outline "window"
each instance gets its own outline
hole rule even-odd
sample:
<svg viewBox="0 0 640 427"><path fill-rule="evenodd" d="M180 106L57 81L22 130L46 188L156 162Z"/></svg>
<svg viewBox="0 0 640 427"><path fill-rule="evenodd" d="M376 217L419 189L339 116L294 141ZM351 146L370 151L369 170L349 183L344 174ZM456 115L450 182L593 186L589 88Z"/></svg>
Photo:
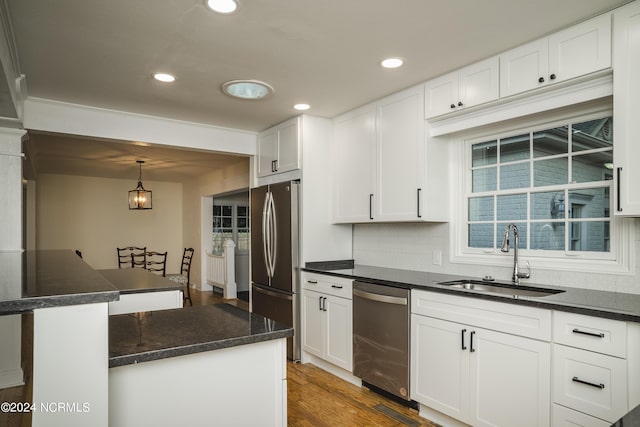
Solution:
<svg viewBox="0 0 640 427"><path fill-rule="evenodd" d="M520 249L528 251L529 256L549 256L555 251L565 254L578 253L587 258L610 259L616 255L611 253L611 199L613 152L612 117L607 116L568 122L561 125L480 140L466 145L470 153L469 178L466 191L466 250L482 252L499 249L505 229L510 222L516 224L520 234Z"/></svg>
<svg viewBox="0 0 640 427"><path fill-rule="evenodd" d="M222 253L224 248L224 242L228 239L232 239L236 245L236 252L248 252L249 248L249 208L245 205L238 205L224 204L218 205L214 204L213 209L213 226L212 230L213 250L214 253Z"/></svg>

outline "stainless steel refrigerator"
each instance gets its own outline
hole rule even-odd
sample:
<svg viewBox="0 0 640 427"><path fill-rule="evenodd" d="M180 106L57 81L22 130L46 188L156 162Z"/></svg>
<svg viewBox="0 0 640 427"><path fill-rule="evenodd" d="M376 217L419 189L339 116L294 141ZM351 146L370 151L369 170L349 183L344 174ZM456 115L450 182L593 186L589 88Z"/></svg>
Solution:
<svg viewBox="0 0 640 427"><path fill-rule="evenodd" d="M251 269L252 311L294 328L294 337L287 340L287 355L290 360L300 360L300 351L299 326L300 322L299 303L299 210L298 196L300 183L293 181L256 187L251 190L250 202L251 210Z"/></svg>

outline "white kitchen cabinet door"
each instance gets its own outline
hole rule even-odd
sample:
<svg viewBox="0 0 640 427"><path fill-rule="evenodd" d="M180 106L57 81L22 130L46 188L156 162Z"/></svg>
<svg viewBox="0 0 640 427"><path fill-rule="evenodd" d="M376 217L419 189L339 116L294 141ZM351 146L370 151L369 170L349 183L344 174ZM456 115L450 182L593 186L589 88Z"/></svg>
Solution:
<svg viewBox="0 0 640 427"><path fill-rule="evenodd" d="M334 140L332 145L333 173L333 217L335 223L369 222L373 217L373 208L376 160L376 112L375 105L368 105L336 118L334 122Z"/></svg>
<svg viewBox="0 0 640 427"><path fill-rule="evenodd" d="M352 321L352 300L333 296L327 296L325 301L326 329L326 343L325 360L350 372L353 370L352 365L353 332Z"/></svg>
<svg viewBox="0 0 640 427"><path fill-rule="evenodd" d="M411 314L411 321L411 398L423 404L462 421L467 420L469 403L469 360L468 341L470 328L460 324L419 315Z"/></svg>
<svg viewBox="0 0 640 427"><path fill-rule="evenodd" d="M258 169L257 173L258 177L263 177L279 173L289 172L300 168L300 154L299 117L295 117L271 128L259 134L258 139Z"/></svg>
<svg viewBox="0 0 640 427"><path fill-rule="evenodd" d="M425 85L425 118L427 119L455 111L485 103L499 98L499 57L496 56L471 65L429 81Z"/></svg>
<svg viewBox="0 0 640 427"><path fill-rule="evenodd" d="M299 133L298 118L289 120L278 127L278 155L276 167L278 173L286 172L299 169Z"/></svg>
<svg viewBox="0 0 640 427"><path fill-rule="evenodd" d="M506 52L500 55L500 96L505 97L540 87L548 83L548 51L549 47L548 38L544 38L521 46Z"/></svg>
<svg viewBox="0 0 640 427"><path fill-rule="evenodd" d="M324 314L321 308L324 295L320 293L306 290L303 291L301 313L302 311L302 346L303 350L319 357L324 357L325 339Z"/></svg>
<svg viewBox="0 0 640 427"><path fill-rule="evenodd" d="M459 99L456 105L458 109L471 107L485 103L499 98L499 57L496 56L479 62L466 67L460 70L458 79L459 85Z"/></svg>
<svg viewBox="0 0 640 427"><path fill-rule="evenodd" d="M469 423L475 426L522 426L541 427L550 425L550 403L551 399L550 386L551 367L549 343L473 327L473 344L470 337L470 411Z"/></svg>
<svg viewBox="0 0 640 427"><path fill-rule="evenodd" d="M554 34L549 37L549 82L559 82L611 67L611 13L607 13Z"/></svg>
<svg viewBox="0 0 640 427"><path fill-rule="evenodd" d="M425 118L427 119L455 111L459 100L458 93L458 72L456 71L428 81L425 85Z"/></svg>
<svg viewBox="0 0 640 427"><path fill-rule="evenodd" d="M614 13L614 44L613 64L614 74L613 78L614 104L614 177L616 189L615 200L615 214L622 216L640 216L640 169L637 165L640 161L640 128L637 123L640 112L640 48L640 2L636 1L618 9Z"/></svg>
<svg viewBox="0 0 640 427"><path fill-rule="evenodd" d="M403 91L379 101L377 105L378 130L377 135L377 179L373 213L374 220L390 221L419 220L422 216L420 204L423 197L424 163L424 120L423 116L424 94L420 87Z"/></svg>
<svg viewBox="0 0 640 427"><path fill-rule="evenodd" d="M258 135L258 169L257 173L259 177L267 176L273 173L275 168L274 162L277 161L278 155L278 133L276 128L272 128Z"/></svg>

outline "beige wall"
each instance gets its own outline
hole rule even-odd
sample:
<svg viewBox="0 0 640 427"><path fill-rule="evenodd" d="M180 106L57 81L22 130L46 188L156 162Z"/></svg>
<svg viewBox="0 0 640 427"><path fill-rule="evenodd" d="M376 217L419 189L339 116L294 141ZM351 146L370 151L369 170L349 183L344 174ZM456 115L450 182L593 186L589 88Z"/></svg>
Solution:
<svg viewBox="0 0 640 427"><path fill-rule="evenodd" d="M183 225L182 234L185 247L193 247L196 251L191 271L191 282L201 287L205 282L202 267L203 245L201 234L202 198L206 197L249 188L250 177L249 170L249 158L243 158L239 157L237 162L223 169L217 170L186 183L183 187ZM211 219L208 218L204 226L211 226ZM210 249L209 241L203 243Z"/></svg>
<svg viewBox="0 0 640 427"><path fill-rule="evenodd" d="M144 181L145 188L153 191L153 210L133 211L128 209L127 192L137 184L132 180L40 174L36 183L37 204L36 225L37 249L78 249L82 251L85 261L95 269L117 268L116 248L130 245L145 246L150 250L168 251L167 273L178 272L183 246L183 185L179 183Z"/></svg>

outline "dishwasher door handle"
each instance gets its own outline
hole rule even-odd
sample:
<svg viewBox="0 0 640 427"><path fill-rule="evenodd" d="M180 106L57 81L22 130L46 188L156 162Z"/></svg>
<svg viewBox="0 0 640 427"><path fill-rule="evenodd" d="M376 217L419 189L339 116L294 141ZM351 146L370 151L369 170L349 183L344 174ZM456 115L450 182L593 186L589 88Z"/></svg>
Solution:
<svg viewBox="0 0 640 427"><path fill-rule="evenodd" d="M353 290L353 295L366 299L375 301L379 302L407 306L408 302L407 298L397 297L372 293L356 289Z"/></svg>

